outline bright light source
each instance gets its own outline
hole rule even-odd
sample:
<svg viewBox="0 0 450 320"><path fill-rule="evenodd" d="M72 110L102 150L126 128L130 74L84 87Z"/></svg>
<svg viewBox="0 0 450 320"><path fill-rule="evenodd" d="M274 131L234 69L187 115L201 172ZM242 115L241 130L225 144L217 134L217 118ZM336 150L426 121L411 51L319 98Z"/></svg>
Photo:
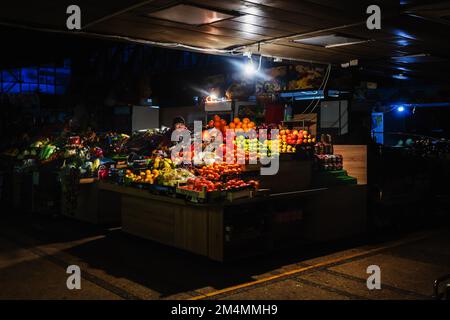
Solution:
<svg viewBox="0 0 450 320"><path fill-rule="evenodd" d="M216 95L212 93L211 93L209 97L212 99L210 100L217 100L218 99L217 95Z"/></svg>
<svg viewBox="0 0 450 320"><path fill-rule="evenodd" d="M253 75L256 71L256 70L253 64L251 63L249 63L244 66L244 70L247 76L248 75Z"/></svg>
<svg viewBox="0 0 450 320"><path fill-rule="evenodd" d="M403 106L398 106L397 109L398 112L404 112L405 111L405 107Z"/></svg>
<svg viewBox="0 0 450 320"><path fill-rule="evenodd" d="M249 76L253 76L256 72L257 71L252 61L250 59L244 66L244 71L245 75Z"/></svg>

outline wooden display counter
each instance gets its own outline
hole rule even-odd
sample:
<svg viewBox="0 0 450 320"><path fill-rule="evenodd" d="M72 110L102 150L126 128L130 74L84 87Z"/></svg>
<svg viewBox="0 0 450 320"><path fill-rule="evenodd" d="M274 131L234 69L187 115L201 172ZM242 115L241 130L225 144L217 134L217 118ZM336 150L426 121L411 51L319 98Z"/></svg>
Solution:
<svg viewBox="0 0 450 320"><path fill-rule="evenodd" d="M222 224L222 208L218 206L189 203L183 200L166 196L151 195L148 191L125 186L121 186L104 182L99 182L99 189L117 193L121 195L122 230L127 233L147 239L156 241L215 259L221 261L223 256L221 245L222 241Z"/></svg>
<svg viewBox="0 0 450 320"><path fill-rule="evenodd" d="M62 192L61 206L63 215L75 219L91 223L105 225L120 225L121 221L121 197L114 193L99 188L99 184L97 179L80 179L80 183L76 191L72 194L68 195ZM67 199L67 195L73 198L74 199Z"/></svg>
<svg viewBox="0 0 450 320"><path fill-rule="evenodd" d="M122 186L100 181L97 189L121 195L121 211L123 231L130 234L162 243L205 256L216 261L230 260L243 256L248 256L273 250L304 241L328 241L364 233L366 225L366 195L365 186L344 186L275 194L249 199L243 199L230 202L224 201L217 204L198 204L187 202L183 199L154 195L145 190Z"/></svg>

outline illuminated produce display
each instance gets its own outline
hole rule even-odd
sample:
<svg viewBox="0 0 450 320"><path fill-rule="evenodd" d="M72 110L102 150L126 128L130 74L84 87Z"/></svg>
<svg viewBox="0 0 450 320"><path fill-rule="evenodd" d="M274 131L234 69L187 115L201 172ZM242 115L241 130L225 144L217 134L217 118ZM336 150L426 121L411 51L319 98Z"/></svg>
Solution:
<svg viewBox="0 0 450 320"><path fill-rule="evenodd" d="M137 133L132 136L113 132L97 135L93 133L53 139L47 137L39 139L23 150L6 150L5 155L15 159L16 171L37 170L42 166L51 165L63 175L76 174L78 178L93 178L121 185L135 186L141 189L151 185L170 187L175 195L176 188L208 192L221 190L229 192L244 188L258 189L258 178L248 174L250 158L258 160L263 156L273 160L283 154L299 154L314 150L314 168L322 170L339 170L343 168L343 159L341 155L326 154L332 145L323 136L321 142L307 130L291 129L280 126L269 128L264 123L258 126L248 118L235 118L229 123L216 114L202 131L202 147L206 147L218 139L217 132L222 133L223 141L219 146L222 158L218 158L215 150L212 154L203 154L208 163L194 164L196 158L193 141L189 152L179 153L175 160L189 160L187 165L179 161L173 162L169 146L161 144L164 131L152 130ZM230 150L227 146L227 134L233 139ZM272 129L277 131L277 141L271 138ZM265 137L261 139L260 130L267 132Z"/></svg>

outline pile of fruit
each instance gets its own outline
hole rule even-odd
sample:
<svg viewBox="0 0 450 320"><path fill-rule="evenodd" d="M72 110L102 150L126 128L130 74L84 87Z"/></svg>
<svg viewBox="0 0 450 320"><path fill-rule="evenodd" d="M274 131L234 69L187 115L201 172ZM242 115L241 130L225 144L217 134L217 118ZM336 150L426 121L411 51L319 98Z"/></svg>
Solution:
<svg viewBox="0 0 450 320"><path fill-rule="evenodd" d="M237 118L234 118L233 121L228 124L226 120L217 115L215 115L212 120L209 121L207 126L209 129L214 128L215 128L221 131L225 134L226 130L228 129L233 130L236 132L247 132L251 129L256 129L256 124L253 122L248 118L241 119Z"/></svg>
<svg viewBox="0 0 450 320"><path fill-rule="evenodd" d="M221 188L222 183L220 182L214 182L204 178L192 178L187 180L187 185L179 188L198 192L201 192L205 190L207 192L211 192L220 190Z"/></svg>
<svg viewBox="0 0 450 320"><path fill-rule="evenodd" d="M124 182L127 184L131 183L146 184L156 184L164 186L174 187L181 183L186 183L190 179L195 178L195 175L188 170L183 168L164 168L160 170L156 169L149 169L141 170L134 174L131 170L126 170Z"/></svg>
<svg viewBox="0 0 450 320"><path fill-rule="evenodd" d="M204 166L196 170L199 176L187 179L187 185L179 188L186 190L200 192L207 191L205 192L224 191L232 191L239 190L243 188L252 188L259 189L259 182L254 180L246 182L238 177L242 172L242 166L238 164L216 163Z"/></svg>
<svg viewBox="0 0 450 320"><path fill-rule="evenodd" d="M195 178L195 175L193 173L186 169L182 168L170 169L166 168L162 170L161 170L159 176L157 180L157 184L165 186L173 187L186 183L190 179Z"/></svg>
<svg viewBox="0 0 450 320"><path fill-rule="evenodd" d="M165 169L174 169L175 167L175 166L171 159L158 156L153 159L150 160L150 164L153 170L154 169L160 170Z"/></svg>
<svg viewBox="0 0 450 320"><path fill-rule="evenodd" d="M240 179L234 179L227 181L222 187L222 189L226 191L230 191L237 190L250 187L254 187L256 184L256 182L252 180L252 184L251 185L249 180L249 182L245 182L244 180Z"/></svg>
<svg viewBox="0 0 450 320"><path fill-rule="evenodd" d="M226 182L211 181L202 177L199 178L189 179L188 178L187 185L179 188L200 192L204 190L208 192L219 191L232 191L239 190L245 188L250 188L259 189L259 181L251 180L247 182L241 179L235 178L237 179L232 179Z"/></svg>
<svg viewBox="0 0 450 320"><path fill-rule="evenodd" d="M230 176L239 175L242 171L241 165L237 164L218 163L214 163L209 165L204 166L198 169L198 172L200 176L211 181L218 181L226 177Z"/></svg>
<svg viewBox="0 0 450 320"><path fill-rule="evenodd" d="M221 117L217 115L215 115L212 120L209 121L207 127L210 129L214 128L221 131L223 133L225 133L228 128L227 122L225 119L221 119Z"/></svg>
<svg viewBox="0 0 450 320"><path fill-rule="evenodd" d="M326 170L324 171L333 170L342 170L343 168L343 159L342 155L320 154L316 154L315 157L315 167L319 170Z"/></svg>
<svg viewBox="0 0 450 320"><path fill-rule="evenodd" d="M155 180L159 175L159 171L155 169L152 171L148 169L144 171L141 171L135 174L130 170L126 170L125 181L125 183L131 183L131 182L135 183L150 184L154 184Z"/></svg>
<svg viewBox="0 0 450 320"><path fill-rule="evenodd" d="M230 123L229 126L230 129L234 129L235 132L244 131L242 132L247 132L252 129L256 130L256 126L254 122L250 121L250 119L248 118L243 118L242 121L238 118L234 118L233 120L234 121Z"/></svg>
<svg viewBox="0 0 450 320"><path fill-rule="evenodd" d="M304 145L312 145L316 142L316 138L311 135L308 131L304 130L298 130L282 129L279 133L279 152L284 153L295 153L297 146Z"/></svg>
<svg viewBox="0 0 450 320"><path fill-rule="evenodd" d="M325 139L321 139L321 141L315 144L317 145L313 146L315 147L315 154L333 154L333 147L331 143L326 142L322 141Z"/></svg>

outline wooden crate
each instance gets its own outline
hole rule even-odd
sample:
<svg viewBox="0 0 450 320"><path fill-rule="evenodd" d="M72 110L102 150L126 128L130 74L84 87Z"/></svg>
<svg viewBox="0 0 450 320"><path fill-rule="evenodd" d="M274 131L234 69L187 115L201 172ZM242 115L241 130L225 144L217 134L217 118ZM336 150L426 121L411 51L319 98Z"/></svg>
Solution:
<svg viewBox="0 0 450 320"><path fill-rule="evenodd" d="M228 191L226 195L226 199L231 202L232 202L239 199L248 198L252 198L253 196L253 191L249 189L243 189L245 190L232 191Z"/></svg>

